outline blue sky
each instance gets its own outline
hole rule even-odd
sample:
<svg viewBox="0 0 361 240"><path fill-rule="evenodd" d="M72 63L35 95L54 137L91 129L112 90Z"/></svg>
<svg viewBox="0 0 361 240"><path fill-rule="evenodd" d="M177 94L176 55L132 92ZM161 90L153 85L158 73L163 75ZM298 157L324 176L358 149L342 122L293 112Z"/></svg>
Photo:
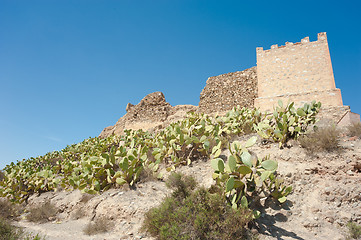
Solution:
<svg viewBox="0 0 361 240"><path fill-rule="evenodd" d="M318 32L327 32L336 85L341 90L344 104L351 106L352 112L361 113L361 1L258 1L168 0L136 1L132 0L104 1L83 0L63 1L48 0L40 1L0 0L0 169L11 162L44 154L98 135L104 127L112 125L124 114L127 103L137 104L146 94L156 91L162 91L170 105L189 104L198 105L200 92L204 87L208 77L225 73L243 70L256 65L256 47L267 49L273 44L284 45L285 41L296 42L309 35L311 41L316 41Z"/></svg>

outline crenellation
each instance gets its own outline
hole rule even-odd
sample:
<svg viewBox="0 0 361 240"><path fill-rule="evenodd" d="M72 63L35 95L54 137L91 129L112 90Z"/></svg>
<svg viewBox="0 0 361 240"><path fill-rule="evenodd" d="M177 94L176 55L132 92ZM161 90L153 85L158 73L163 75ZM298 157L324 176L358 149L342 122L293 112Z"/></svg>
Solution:
<svg viewBox="0 0 361 240"><path fill-rule="evenodd" d="M270 49L264 50L264 48L262 47L257 47L256 49L257 55L260 54L265 53L269 53L273 51L277 51L278 49L282 49L288 47L290 47L298 45L306 45L306 48L310 47L308 45L309 43L313 43L312 47L318 47L320 46L316 43L321 43L327 42L327 36L325 32L320 32L322 33L318 33L318 40L316 41L311 42L308 36L303 38L300 42L292 43L294 42L285 42L285 45L278 46L278 44L276 44L272 45Z"/></svg>
<svg viewBox="0 0 361 240"><path fill-rule="evenodd" d="M301 43L305 44L303 43L309 43L310 41L309 42L309 37L304 37L306 38L301 39Z"/></svg>
<svg viewBox="0 0 361 240"><path fill-rule="evenodd" d="M327 39L326 32L320 32L322 33L318 33L318 40L316 41L327 41Z"/></svg>

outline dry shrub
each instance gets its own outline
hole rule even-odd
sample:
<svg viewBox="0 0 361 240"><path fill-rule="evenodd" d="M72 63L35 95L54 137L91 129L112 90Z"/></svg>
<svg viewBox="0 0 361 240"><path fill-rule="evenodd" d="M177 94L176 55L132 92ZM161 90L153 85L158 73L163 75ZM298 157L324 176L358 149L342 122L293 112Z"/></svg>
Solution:
<svg viewBox="0 0 361 240"><path fill-rule="evenodd" d="M49 202L51 201L48 201L43 204L42 205L33 207L29 209L29 213L26 217L27 220L33 222L40 223L44 223L48 221L51 221L52 218L56 216L57 212L57 210L54 205Z"/></svg>
<svg viewBox="0 0 361 240"><path fill-rule="evenodd" d="M334 126L328 126L330 127L325 127L316 129L315 131L306 135L299 137L299 142L303 148L304 148L309 152L313 153L314 152L320 152L325 151L329 152L334 151L338 151L340 150L340 146L339 141L340 131Z"/></svg>
<svg viewBox="0 0 361 240"><path fill-rule="evenodd" d="M95 235L101 233L109 232L114 225L108 218L104 217L99 217L101 218L97 218L94 222L89 222L91 223L87 224L83 231L85 235Z"/></svg>
<svg viewBox="0 0 361 240"><path fill-rule="evenodd" d="M141 183L155 181L157 180L157 177L155 176L155 172L151 169L148 167L144 167L140 174L139 179L139 183Z"/></svg>
<svg viewBox="0 0 361 240"><path fill-rule="evenodd" d="M22 206L17 204L11 203L8 199L4 198L0 198L0 218L16 220L17 216L18 217L22 210Z"/></svg>
<svg viewBox="0 0 361 240"><path fill-rule="evenodd" d="M12 204L6 199L0 199L0 217L4 219L9 219L13 216L15 212Z"/></svg>
<svg viewBox="0 0 361 240"><path fill-rule="evenodd" d="M84 208L81 207L77 209L73 212L71 218L77 220L83 218L85 215L86 217L86 214Z"/></svg>
<svg viewBox="0 0 361 240"><path fill-rule="evenodd" d="M146 231L156 238L162 240L171 239L175 240L188 239L220 239L224 240L243 239L248 235L245 225L252 220L252 215L250 209L241 209L235 210L229 207L226 202L224 197L217 193L212 193L208 190L204 188L195 189L194 179L192 180L188 177L174 175L168 182L168 186L171 186L175 190L172 196L165 199L159 207L153 208L146 213L142 231Z"/></svg>
<svg viewBox="0 0 361 240"><path fill-rule="evenodd" d="M96 196L93 194L83 193L85 194L82 194L80 201L80 202L85 204L86 203L91 199Z"/></svg>
<svg viewBox="0 0 361 240"><path fill-rule="evenodd" d="M356 136L360 138L361 138L361 123L356 123L349 125L347 128L349 136L354 137L352 136Z"/></svg>

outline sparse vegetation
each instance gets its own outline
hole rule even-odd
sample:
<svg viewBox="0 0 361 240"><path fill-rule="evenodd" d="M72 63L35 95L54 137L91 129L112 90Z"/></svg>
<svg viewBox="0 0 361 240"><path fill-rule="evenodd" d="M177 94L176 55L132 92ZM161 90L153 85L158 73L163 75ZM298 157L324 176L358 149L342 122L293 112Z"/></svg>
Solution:
<svg viewBox="0 0 361 240"><path fill-rule="evenodd" d="M80 201L80 202L85 204L86 203L96 195L94 195L85 193L83 194L82 195Z"/></svg>
<svg viewBox="0 0 361 240"><path fill-rule="evenodd" d="M94 222L89 222L91 223L87 224L83 231L85 235L95 235L100 233L104 233L110 231L112 227L113 229L114 224L108 219L105 217L99 217L101 218L97 218Z"/></svg>
<svg viewBox="0 0 361 240"><path fill-rule="evenodd" d="M339 141L340 131L334 126L330 126L328 127L318 128L313 132L299 138L299 141L302 147L306 149L307 151L313 153L313 152L317 152L328 151L326 152L338 151L340 150L340 146Z"/></svg>
<svg viewBox="0 0 361 240"><path fill-rule="evenodd" d="M348 135L351 136L351 137L356 136L360 138L361 138L361 123L355 123L353 124L352 124L347 127L348 131Z"/></svg>
<svg viewBox="0 0 361 240"><path fill-rule="evenodd" d="M29 233L25 233L22 229L12 225L8 220L0 217L0 240L45 240L45 237L42 237L38 234L34 235Z"/></svg>
<svg viewBox="0 0 361 240"><path fill-rule="evenodd" d="M1 199L0 200L0 218L7 219L16 219L17 215L18 215L21 208L20 205L15 205L15 204L10 202L8 199L3 198Z"/></svg>
<svg viewBox="0 0 361 240"><path fill-rule="evenodd" d="M345 239L349 240L354 239L361 239L361 225L358 224L354 222L350 222L346 225L349 231L349 236Z"/></svg>
<svg viewBox="0 0 361 240"><path fill-rule="evenodd" d="M0 218L0 240L16 240L21 239L21 238L23 235L23 231L20 229L10 224L9 221L3 218Z"/></svg>
<svg viewBox="0 0 361 240"><path fill-rule="evenodd" d="M29 221L39 223L44 223L51 220L51 218L55 217L57 213L57 211L54 205L49 202L51 201L48 201L43 204L39 206L36 206L29 209L29 212L26 218Z"/></svg>
<svg viewBox="0 0 361 240"><path fill-rule="evenodd" d="M194 184L195 180L189 177L185 177L179 174L173 174L168 181L168 186L174 189L172 196L165 199L159 207L152 209L146 213L143 225L143 229L148 232L154 237L161 240L170 239L178 240L179 239L220 239L224 240L243 239L250 235L245 227L252 219L252 213L248 208L233 209L227 204L225 198L216 191L211 192L204 188L194 189Z"/></svg>
<svg viewBox="0 0 361 240"><path fill-rule="evenodd" d="M72 214L71 216L73 220L74 219L77 220L83 218L86 214L83 208L79 207L81 208L76 209Z"/></svg>
<svg viewBox="0 0 361 240"><path fill-rule="evenodd" d="M321 104L314 102L297 109L293 107L293 103L285 106L280 102L272 115L263 115L258 109L234 108L225 115L212 117L205 114L189 113L185 119L171 124L166 128L158 132L151 133L140 130L125 130L122 136L111 136L104 139L98 138L89 138L78 144L71 145L60 151L56 151L37 158L32 158L7 165L0 174L0 197L6 197L14 202L25 202L32 194L61 189L69 190L78 189L85 193L80 201L85 204L95 194L125 185L133 186L142 179L163 178L161 168L172 171L181 165L189 165L200 159L212 159L211 164L214 170L213 177L216 181L217 191L211 192L203 188L196 190L196 182L190 178L175 176L167 182L174 191L171 198L177 203L168 203L160 208L171 209L182 219L189 224L190 237L210 239L231 239L235 236L243 236L245 232L243 226L259 214L248 209L259 199L260 192L277 199L282 204L293 188L283 185L281 180L277 178L277 162L268 158L258 159L247 149L257 142L257 136L252 137L244 144L234 140L240 136L252 132L257 133L262 137L280 143L281 148L290 139L295 139L305 134L307 127L316 122L316 116ZM49 202L41 206L30 209L27 217L28 221L41 222L50 221L57 211ZM106 219L99 219L88 225L84 232L90 234L106 231ZM165 233L161 228L158 236L170 236L178 230L170 224ZM219 157L226 148L231 152L228 160ZM231 221L239 222L241 230L233 228ZM82 212L75 213L75 218L81 218ZM213 209L214 215L208 215L208 209ZM195 223L191 222L192 210ZM183 224L174 220L171 224ZM182 216L183 212L187 212L187 216Z"/></svg>
<svg viewBox="0 0 361 240"><path fill-rule="evenodd" d="M18 217L22 210L22 206L10 202L6 199L0 199L0 240L39 240L44 239L46 238L42 238L38 235L33 236L32 234L26 233L20 228L17 227L12 225L10 221L13 220L17 220Z"/></svg>

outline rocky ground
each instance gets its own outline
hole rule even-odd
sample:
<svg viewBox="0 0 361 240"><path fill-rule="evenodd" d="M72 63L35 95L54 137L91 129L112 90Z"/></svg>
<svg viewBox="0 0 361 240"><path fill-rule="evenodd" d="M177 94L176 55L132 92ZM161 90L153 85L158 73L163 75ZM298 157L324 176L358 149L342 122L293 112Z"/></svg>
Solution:
<svg viewBox="0 0 361 240"><path fill-rule="evenodd" d="M270 202L263 203L262 216L255 224L255 228L260 234L260 239L345 239L346 231L345 224L351 220L361 223L361 140L344 136L341 141L342 148L339 152L310 154L300 147L297 142L293 142L291 148L279 149L278 144L270 143L264 145L260 141L251 149L259 156L264 156L270 154L272 158L277 160L279 164L279 172L294 189L293 193L288 197L288 201L281 205ZM38 205L49 200L55 205L59 212L50 222L42 224L35 224L22 219L17 224L26 230L46 236L47 240L82 239L153 239L140 231L144 213L151 208L158 205L166 195L170 193L164 182L155 180L139 183L136 189L112 189L100 195L92 196L82 195L79 191L65 192L52 192L44 193L39 196L34 196L29 199L29 206ZM201 185L208 186L212 184L210 161L199 161L190 166L179 167L180 172L193 175ZM113 230L107 233L90 236L84 234L83 230L88 223L102 217L107 217L113 225Z"/></svg>

